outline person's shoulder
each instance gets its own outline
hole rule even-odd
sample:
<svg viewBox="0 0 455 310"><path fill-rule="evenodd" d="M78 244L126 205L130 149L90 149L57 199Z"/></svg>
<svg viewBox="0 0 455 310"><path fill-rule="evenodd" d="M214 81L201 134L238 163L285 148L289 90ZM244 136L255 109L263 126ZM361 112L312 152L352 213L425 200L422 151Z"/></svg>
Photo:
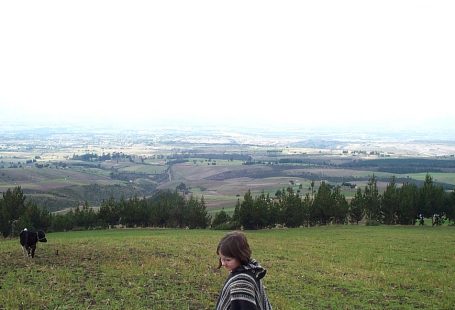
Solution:
<svg viewBox="0 0 455 310"><path fill-rule="evenodd" d="M256 282L255 278L251 271L247 270L243 270L232 274L229 280L230 283L232 284L240 282L248 282L252 284L255 284Z"/></svg>
<svg viewBox="0 0 455 310"><path fill-rule="evenodd" d="M253 276L249 275L248 273L242 272L243 273L239 273L232 275L227 284L227 288L231 295L238 295L238 294L242 295L246 294L253 295L254 297L254 293L257 288L257 284Z"/></svg>

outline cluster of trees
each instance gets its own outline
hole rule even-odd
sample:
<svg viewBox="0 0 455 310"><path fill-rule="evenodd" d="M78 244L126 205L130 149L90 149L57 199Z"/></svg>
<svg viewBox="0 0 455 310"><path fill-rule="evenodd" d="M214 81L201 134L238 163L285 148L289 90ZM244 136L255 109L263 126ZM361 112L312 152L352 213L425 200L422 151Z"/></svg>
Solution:
<svg viewBox="0 0 455 310"><path fill-rule="evenodd" d="M207 212L205 202L203 197L199 200L192 196L188 199L185 198L176 191L160 191L150 198L141 198L134 197L128 200L123 199L117 200L111 198L103 202L98 212L96 212L86 204L80 208L79 207L63 215L55 215L52 220L52 230L57 231L76 229L88 229L96 227L106 227L120 225L127 227L146 227L205 228L210 225L211 219Z"/></svg>
<svg viewBox="0 0 455 310"><path fill-rule="evenodd" d="M455 162L453 154L449 159L443 159L445 160L438 159L416 158L396 158L378 159L358 160L350 161L340 164L339 167L359 169L363 169L369 171L377 171L388 172L398 174L412 173L432 171L433 172L441 172L455 169Z"/></svg>
<svg viewBox="0 0 455 310"><path fill-rule="evenodd" d="M72 158L73 160L90 161L99 161L127 159L132 160L131 155L128 155L121 152L113 152L112 154L110 153L99 155L95 153L87 153L80 155L73 154Z"/></svg>
<svg viewBox="0 0 455 310"><path fill-rule="evenodd" d="M35 227L45 229L50 226L50 213L46 210L38 207L34 202L28 201L26 203L26 197L20 187L13 188L13 190L9 189L4 193L0 199L0 230L3 236L6 237L10 235L16 235L25 227Z"/></svg>
<svg viewBox="0 0 455 310"><path fill-rule="evenodd" d="M191 196L187 198L178 191L159 191L149 198L132 198L128 200L111 198L103 201L97 213L87 203L64 214L51 214L48 210L39 207L32 201L27 201L20 187L7 190L0 199L0 231L4 237L18 234L22 228L39 229L58 231L76 229L87 229L120 225L128 227L171 227L206 228L210 226L220 229L233 229L242 227L246 229L257 229L279 225L290 227L353 223L357 224L364 219L368 225L381 224L415 225L418 217L430 217L437 213L440 218L455 221L455 191L447 192L427 174L423 186L418 187L414 184L404 183L399 186L393 177L383 193L379 193L375 176L371 177L364 189L359 188L350 203L341 192L341 187L322 182L316 190L315 183L311 182L310 191L303 197L291 187L276 192L275 196L263 193L254 198L249 190L245 193L243 201L238 200L232 217L223 210L217 213L212 221L207 212L203 195L200 200ZM177 189L182 190L184 185L180 185Z"/></svg>
<svg viewBox="0 0 455 310"><path fill-rule="evenodd" d="M53 214L31 202L27 201L20 187L16 187L12 190L8 189L0 200L0 229L4 237L17 235L24 227L31 229L42 229L48 231L60 231L76 229L82 229L105 228L110 226L119 225L127 227L150 227L205 228L210 225L211 219L207 212L204 198L198 199L191 196L187 199L176 191L162 191L158 192L150 198L144 198L140 199L136 197L127 200L123 199L117 200L111 198L103 202L98 212L89 207L87 202L82 206L63 214Z"/></svg>
<svg viewBox="0 0 455 310"><path fill-rule="evenodd" d="M437 213L442 218L455 221L455 191L445 192L443 188L433 182L431 176L427 174L423 186L419 188L414 184L405 183L398 187L394 176L383 193L379 193L376 177L373 175L364 189L358 188L356 193L352 200L348 203L339 186L335 187L322 181L316 192L312 181L309 193L302 197L290 187L285 190L278 191L274 197L263 193L253 198L250 191L245 194L242 202L238 201L232 217L223 210L216 214L212 226L220 228L234 228L257 229L279 225L290 227L324 225L331 223L337 224L358 223L364 219L368 225L387 224L415 225L418 216L430 217Z"/></svg>

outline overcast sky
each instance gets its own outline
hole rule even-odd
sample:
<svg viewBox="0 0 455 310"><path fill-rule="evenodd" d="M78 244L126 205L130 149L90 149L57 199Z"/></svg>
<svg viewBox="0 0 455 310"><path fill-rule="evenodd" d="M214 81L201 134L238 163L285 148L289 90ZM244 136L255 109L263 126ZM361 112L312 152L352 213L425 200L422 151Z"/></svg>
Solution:
<svg viewBox="0 0 455 310"><path fill-rule="evenodd" d="M384 127L455 123L455 1L367 1L142 1L4 1L0 3L0 122L10 121L19 113L21 119L35 118L47 122L73 122L152 123L158 120L189 120L204 123L247 123L262 126L290 124L300 127L364 124L372 122Z"/></svg>

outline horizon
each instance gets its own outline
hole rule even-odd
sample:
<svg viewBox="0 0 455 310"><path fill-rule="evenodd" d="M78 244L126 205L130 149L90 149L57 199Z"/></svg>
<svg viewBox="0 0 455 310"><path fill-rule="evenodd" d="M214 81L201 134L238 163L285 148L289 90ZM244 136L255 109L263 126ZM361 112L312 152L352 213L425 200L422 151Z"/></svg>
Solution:
<svg viewBox="0 0 455 310"><path fill-rule="evenodd" d="M165 136L179 134L178 138L191 137L196 137L208 139L214 139L218 137L245 138L249 137L255 141L309 141L314 140L337 141L390 142L402 142L406 143L413 142L433 142L452 145L455 140L454 130L449 130L450 127L430 128L418 127L414 128L388 128L371 126L363 127L358 125L347 127L336 126L332 127L326 126L301 127L295 126L283 127L263 127L252 124L248 126L217 124L185 123L154 123L147 126L122 124L103 123L85 123L73 124L63 123L51 124L27 122L20 123L15 121L10 123L0 122L0 134L17 134L33 132L39 134L90 134L94 135L101 134L138 134L146 136L151 135Z"/></svg>

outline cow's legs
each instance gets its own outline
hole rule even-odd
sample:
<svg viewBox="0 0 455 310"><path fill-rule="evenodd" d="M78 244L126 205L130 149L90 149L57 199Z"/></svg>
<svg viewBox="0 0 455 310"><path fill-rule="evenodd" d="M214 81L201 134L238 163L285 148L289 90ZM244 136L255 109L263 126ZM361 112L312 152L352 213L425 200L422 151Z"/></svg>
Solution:
<svg viewBox="0 0 455 310"><path fill-rule="evenodd" d="M27 257L28 256L28 252L26 248L24 247L26 246L21 246L23 253L24 257Z"/></svg>

